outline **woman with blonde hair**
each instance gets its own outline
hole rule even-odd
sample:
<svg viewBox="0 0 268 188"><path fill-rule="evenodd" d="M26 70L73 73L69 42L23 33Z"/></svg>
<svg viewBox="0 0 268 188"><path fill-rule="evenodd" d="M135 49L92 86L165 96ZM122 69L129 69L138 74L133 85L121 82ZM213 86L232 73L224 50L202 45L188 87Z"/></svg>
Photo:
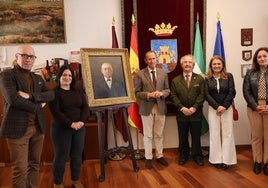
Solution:
<svg viewBox="0 0 268 188"><path fill-rule="evenodd" d="M226 65L224 60L219 56L213 56L210 61L209 65L209 69L206 75L205 82L205 97L209 104L208 109L208 119L210 134L209 162L217 168L221 168L225 170L229 168L229 165L233 165L237 163L236 151L234 139L233 126L233 111L231 106L236 93L234 81L232 74L226 71Z"/></svg>

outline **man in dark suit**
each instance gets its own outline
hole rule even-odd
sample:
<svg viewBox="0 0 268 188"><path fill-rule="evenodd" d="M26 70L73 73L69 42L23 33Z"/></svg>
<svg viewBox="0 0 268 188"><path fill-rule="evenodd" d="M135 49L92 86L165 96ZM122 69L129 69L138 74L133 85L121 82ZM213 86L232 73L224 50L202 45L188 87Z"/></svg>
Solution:
<svg viewBox="0 0 268 188"><path fill-rule="evenodd" d="M12 166L12 183L14 188L20 188L37 187L38 181L39 166L43 144L45 129L45 123L43 111L42 109L46 102L53 100L54 96L54 92L49 89L40 75L34 74L31 70L34 64L36 58L34 49L28 45L24 45L19 47L15 56L16 58L14 66L15 68L3 71L0 75L0 87L4 101L4 112L0 130L0 136L7 138L7 142L10 154L10 159Z"/></svg>
<svg viewBox="0 0 268 188"><path fill-rule="evenodd" d="M97 99L107 98L116 97L121 97L126 96L126 89L123 81L121 81L117 79L113 76L113 68L111 64L107 62L104 62L101 67L101 72L103 76L98 80L94 83L94 98Z"/></svg>
<svg viewBox="0 0 268 188"><path fill-rule="evenodd" d="M145 62L147 65L147 67L138 72L135 78L135 93L136 97L140 100L139 111L142 119L143 127L144 139L145 157L146 159L145 166L148 170L152 168L152 157L153 159L152 150L152 146L154 140L155 148L156 161L165 166L169 166L167 162L163 156L163 133L165 122L165 116L167 109L165 99L170 93L167 73L163 70L159 68L156 68L157 58L157 54L153 51L148 51L145 55Z"/></svg>
<svg viewBox="0 0 268 188"><path fill-rule="evenodd" d="M203 166L200 136L201 138L202 116L202 111L204 99L204 80L202 76L192 72L195 64L194 56L190 55L187 55L182 57L180 61L183 73L174 78L171 83L171 98L174 104L178 109L177 116L177 120L179 136L179 150L180 154L179 163L181 165L185 164L189 158L190 150L188 138L189 132L190 130L192 141L192 147L191 154L194 160L199 166Z"/></svg>

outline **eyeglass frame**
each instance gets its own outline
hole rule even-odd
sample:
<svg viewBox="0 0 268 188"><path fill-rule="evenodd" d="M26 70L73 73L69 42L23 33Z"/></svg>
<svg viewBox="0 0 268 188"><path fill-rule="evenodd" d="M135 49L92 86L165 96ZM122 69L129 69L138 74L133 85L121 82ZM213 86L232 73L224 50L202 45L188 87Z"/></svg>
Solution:
<svg viewBox="0 0 268 188"><path fill-rule="evenodd" d="M35 60L37 57L38 56L25 54L20 53L16 53L19 55L24 59L26 59L30 58L31 60Z"/></svg>

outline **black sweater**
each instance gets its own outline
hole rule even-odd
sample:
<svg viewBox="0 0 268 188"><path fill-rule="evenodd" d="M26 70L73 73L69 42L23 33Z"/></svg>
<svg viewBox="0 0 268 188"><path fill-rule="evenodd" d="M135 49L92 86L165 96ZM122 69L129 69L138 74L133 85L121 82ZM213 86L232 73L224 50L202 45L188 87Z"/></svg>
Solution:
<svg viewBox="0 0 268 188"><path fill-rule="evenodd" d="M82 91L78 90L65 90L58 87L54 88L55 94L55 100L50 103L49 106L52 114L54 118L53 126L61 126L70 127L73 121L74 122L81 121L85 123L87 119L89 114L89 106L88 106L85 94Z"/></svg>

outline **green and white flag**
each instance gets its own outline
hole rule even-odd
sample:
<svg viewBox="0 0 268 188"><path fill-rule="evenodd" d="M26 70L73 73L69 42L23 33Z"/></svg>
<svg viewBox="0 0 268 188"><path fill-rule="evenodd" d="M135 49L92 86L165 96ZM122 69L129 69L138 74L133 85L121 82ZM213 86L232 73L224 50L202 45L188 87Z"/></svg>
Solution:
<svg viewBox="0 0 268 188"><path fill-rule="evenodd" d="M195 25L196 29L195 37L194 48L194 56L196 63L193 71L198 74L201 74L204 78L206 71L204 57L202 43L200 31L199 24L198 20ZM208 132L209 128L208 123L204 115L203 114L202 120L202 124L201 135L203 135Z"/></svg>
<svg viewBox="0 0 268 188"><path fill-rule="evenodd" d="M202 43L201 35L200 33L199 22L196 22L195 26L196 26L195 40L194 45L194 57L196 61L196 64L193 71L198 74L202 74L203 77L205 74L206 69L205 66L203 50Z"/></svg>

